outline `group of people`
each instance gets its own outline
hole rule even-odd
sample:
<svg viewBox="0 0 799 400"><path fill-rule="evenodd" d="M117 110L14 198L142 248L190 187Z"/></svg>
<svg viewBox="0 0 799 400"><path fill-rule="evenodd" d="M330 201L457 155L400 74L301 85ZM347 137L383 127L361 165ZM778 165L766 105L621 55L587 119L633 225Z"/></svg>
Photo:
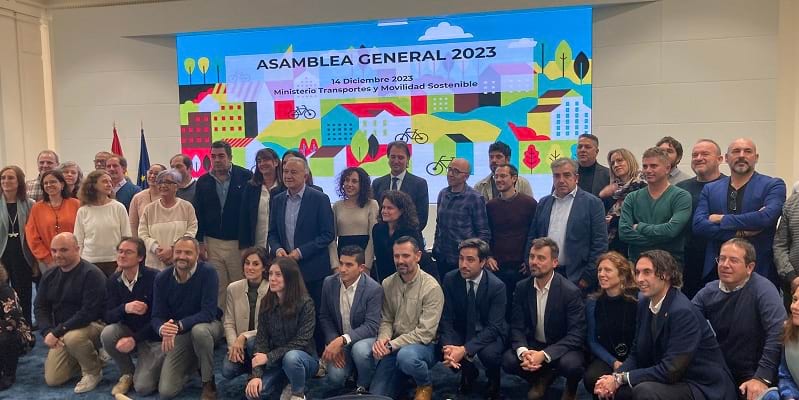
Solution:
<svg viewBox="0 0 799 400"><path fill-rule="evenodd" d="M456 157L447 168L447 186L438 194L434 241L429 247L421 233L428 221L428 182L406 171L412 151L404 141L386 146L390 173L373 181L364 168L350 167L339 174L336 203L315 184L304 154L291 150L280 156L270 147L257 152L253 171L233 164L231 146L222 140L211 144L211 171L194 181L189 157L178 153L167 165L154 164L147 173L149 188L141 190L126 178L127 160L104 151L95 155L94 170L85 176L76 162L59 163L58 155L49 149L38 154L39 177L26 181L23 170L13 165L0 169L0 252L4 269L0 269L0 342L7 351L0 358L0 389L13 385L18 358L34 345L36 329L49 350L45 364L45 383L55 386L80 376L75 393L91 392L102 379L102 353L107 353L121 371L113 395L159 393L162 398L175 397L199 369L204 399L216 398L213 347L224 338L228 350L221 373L227 378L248 374L244 395L252 399L280 391L284 398L303 399L308 378L323 376L330 394L345 390L396 397L405 395L411 381L416 400L432 398L431 369L438 361L460 375L459 393L475 393L481 364L488 381L483 394L490 399L501 398L500 371L523 377L529 384L528 399L541 399L558 376L565 377L563 399L575 399L580 380L596 398L671 399L790 399L799 395L792 371L799 371L799 241L799 195L786 199L785 182L756 172L757 148L749 138L731 141L725 154L713 139L698 140L691 152L692 179L677 167L684 153L681 143L667 136L637 159L627 148L608 151L609 168L598 164L599 139L587 133L578 139L576 157L552 160L552 193L535 200L530 185L511 162L511 147L499 141L488 147L491 174L470 187L471 163ZM731 176L722 175L718 166L726 160Z"/></svg>

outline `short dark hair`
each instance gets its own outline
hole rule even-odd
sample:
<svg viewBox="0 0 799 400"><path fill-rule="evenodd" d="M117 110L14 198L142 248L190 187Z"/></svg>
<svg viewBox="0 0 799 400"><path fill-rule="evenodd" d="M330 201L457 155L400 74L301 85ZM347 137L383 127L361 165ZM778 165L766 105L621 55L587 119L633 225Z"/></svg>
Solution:
<svg viewBox="0 0 799 400"><path fill-rule="evenodd" d="M548 237L542 237L533 240L531 244L531 248L537 250L546 247L550 249L550 255L552 259L557 259L559 255L559 247L556 242L552 239Z"/></svg>
<svg viewBox="0 0 799 400"><path fill-rule="evenodd" d="M679 265L671 254L663 250L650 250L642 252L639 256L639 260L642 258L646 258L650 260L653 265L655 274L657 277L664 281L668 281L671 286L677 288L682 287L682 273Z"/></svg>
<svg viewBox="0 0 799 400"><path fill-rule="evenodd" d="M680 142L674 138L670 136L665 136L659 140L656 144L658 147L663 144L669 144L673 148L674 148L677 155L677 163L681 160L683 156L683 148Z"/></svg>
<svg viewBox="0 0 799 400"><path fill-rule="evenodd" d="M594 142L595 145L598 149L599 145L599 141L598 137L592 134L587 133L583 133L578 136L578 140L584 138L588 139Z"/></svg>
<svg viewBox="0 0 799 400"><path fill-rule="evenodd" d="M147 254L146 245L143 239L137 237L123 236L115 248L118 250L121 244L126 242L136 244L137 256L142 258L142 264Z"/></svg>
<svg viewBox="0 0 799 400"><path fill-rule="evenodd" d="M505 143L501 141L496 141L490 145L488 150L489 154L493 152L499 152L503 154L507 158L511 158L511 150L510 146Z"/></svg>
<svg viewBox="0 0 799 400"><path fill-rule="evenodd" d="M214 141L211 145L211 149L217 149L221 148L224 149L225 153L227 154L228 158L232 158L232 150L231 145L227 142L223 140L217 140L219 141Z"/></svg>
<svg viewBox="0 0 799 400"><path fill-rule="evenodd" d="M127 159L123 156L114 154L106 160L106 162L111 159L115 159L114 158L118 159L120 164L123 168L127 169L128 165Z"/></svg>
<svg viewBox="0 0 799 400"><path fill-rule="evenodd" d="M340 251L339 256L350 256L355 258L356 263L360 265L365 263L365 255L364 251L360 246L354 245L348 245L343 247Z"/></svg>
<svg viewBox="0 0 799 400"><path fill-rule="evenodd" d="M501 164L496 167L497 169L502 168L508 168L511 176L516 177L518 176L518 170L514 165L510 164Z"/></svg>
<svg viewBox="0 0 799 400"><path fill-rule="evenodd" d="M61 197L65 199L72 197L72 193L68 190L66 182L62 172L58 169L55 169L42 173L39 179L39 183L43 190L42 191L43 200L46 202L50 202L50 197L48 193L44 189L44 185L43 181L47 176L51 175L54 177L62 184Z"/></svg>
<svg viewBox="0 0 799 400"><path fill-rule="evenodd" d="M478 253L478 257L481 261L485 260L489 257L491 253L489 245L481 239L477 238L469 238L461 241L458 247L459 254L462 249L476 249Z"/></svg>
<svg viewBox="0 0 799 400"><path fill-rule="evenodd" d="M191 158L186 155L182 154L177 154L170 158L170 162L176 158L180 157L181 161L188 170L191 170L192 166Z"/></svg>
<svg viewBox="0 0 799 400"><path fill-rule="evenodd" d="M411 155L410 153L410 149L407 143L403 141L393 141L388 144L386 150L386 154L388 155L393 147L398 147L402 149L406 154L409 159Z"/></svg>
<svg viewBox="0 0 799 400"><path fill-rule="evenodd" d="M414 250L414 251L418 251L420 250L420 246L418 242L415 238L411 236L406 235L401 237L397 238L393 244L394 245L401 245L407 243L411 243Z"/></svg>
<svg viewBox="0 0 799 400"><path fill-rule="evenodd" d="M730 245L738 248L744 250L745 254L744 259L745 264L756 263L756 252L754 246L747 239L741 238L732 238L723 243L721 247Z"/></svg>

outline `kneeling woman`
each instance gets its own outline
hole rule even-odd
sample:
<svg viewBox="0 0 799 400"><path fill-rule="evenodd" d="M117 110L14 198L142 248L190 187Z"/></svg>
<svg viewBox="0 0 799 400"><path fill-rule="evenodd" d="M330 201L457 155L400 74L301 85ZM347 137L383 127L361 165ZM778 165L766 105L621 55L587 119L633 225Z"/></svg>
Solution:
<svg viewBox="0 0 799 400"><path fill-rule="evenodd" d="M287 378L290 386L292 400L305 399L306 380L314 376L317 372L319 364L313 339L315 324L314 304L307 292L297 263L289 258L277 258L268 270L269 290L262 301L255 342L254 355L252 359L252 374L245 391L246 396L251 399L258 399L263 393L270 394Z"/></svg>

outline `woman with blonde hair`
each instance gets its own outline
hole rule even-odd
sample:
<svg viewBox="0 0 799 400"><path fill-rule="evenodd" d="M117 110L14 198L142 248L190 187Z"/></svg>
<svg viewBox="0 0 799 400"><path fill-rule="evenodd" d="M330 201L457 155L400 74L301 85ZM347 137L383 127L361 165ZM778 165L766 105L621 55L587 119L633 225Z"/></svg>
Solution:
<svg viewBox="0 0 799 400"><path fill-rule="evenodd" d="M599 197L603 200L606 210L606 221L608 228L608 249L623 254L628 254L627 244L619 240L618 229L622 205L627 194L647 186L635 157L628 149L620 148L609 151L607 159L611 171L609 184L600 192Z"/></svg>
<svg viewBox="0 0 799 400"><path fill-rule="evenodd" d="M59 169L63 172L64 177L67 184L67 190L71 193L72 197L78 198L78 196L80 185L83 179L83 174L81 169L79 165L74 161L65 161L59 165Z"/></svg>
<svg viewBox="0 0 799 400"><path fill-rule="evenodd" d="M637 299L637 291L633 274L633 264L618 252L610 251L599 257L597 261L597 271L599 290L588 298L586 304L587 340L593 359L586 370L583 381L588 393L594 393L594 386L599 378L616 371L627 357L634 341L636 325Z"/></svg>

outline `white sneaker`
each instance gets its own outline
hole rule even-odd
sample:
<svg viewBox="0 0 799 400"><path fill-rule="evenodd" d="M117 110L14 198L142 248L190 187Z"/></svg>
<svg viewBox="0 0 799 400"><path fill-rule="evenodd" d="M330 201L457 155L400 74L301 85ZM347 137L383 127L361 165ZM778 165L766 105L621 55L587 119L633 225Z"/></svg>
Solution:
<svg viewBox="0 0 799 400"><path fill-rule="evenodd" d="M112 389L111 394L113 395L122 394L126 394L130 389L133 383L133 377L129 374L125 374L120 377L118 382Z"/></svg>
<svg viewBox="0 0 799 400"><path fill-rule="evenodd" d="M287 384L282 391L280 396L280 400L291 400L292 397L291 388L290 384Z"/></svg>
<svg viewBox="0 0 799 400"><path fill-rule="evenodd" d="M304 395L302 396L291 395L290 400L304 400L306 399Z"/></svg>
<svg viewBox="0 0 799 400"><path fill-rule="evenodd" d="M74 389L74 393L79 394L88 392L94 390L98 385L102 379L102 370L98 375L89 374L83 375L79 382L76 385Z"/></svg>

